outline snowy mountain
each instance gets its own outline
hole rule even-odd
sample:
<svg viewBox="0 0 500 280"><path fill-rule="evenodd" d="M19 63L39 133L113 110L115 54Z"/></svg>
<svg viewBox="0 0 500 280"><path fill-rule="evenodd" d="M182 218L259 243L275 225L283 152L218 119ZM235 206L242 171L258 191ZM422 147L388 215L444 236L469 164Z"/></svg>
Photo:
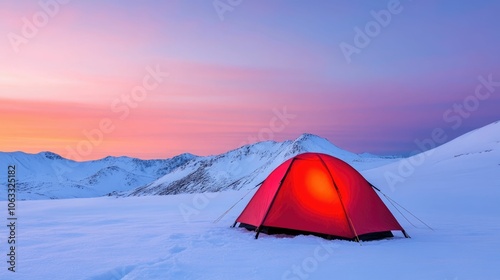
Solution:
<svg viewBox="0 0 500 280"><path fill-rule="evenodd" d="M363 175L374 184L386 189L387 193L391 192L396 198L410 196L414 198L409 204L410 207L419 207L418 203L424 203L431 209L439 209L444 212L460 213L465 207L470 214L474 211L487 209L496 207L500 193L500 121L493 123L465 134L447 143L428 151L387 165L364 171ZM469 178L476 178L474 182ZM438 182L447 182L444 185ZM464 182L468 182L465 187Z"/></svg>
<svg viewBox="0 0 500 280"><path fill-rule="evenodd" d="M16 165L18 198L23 199L81 198L102 196L114 191L129 190L149 183L191 160L197 157L189 154L180 155L171 159L161 160L142 160L126 157L109 157L99 160L83 162L77 162L63 158L56 154L49 152L44 152L37 154L27 154L22 152L6 153L1 152L0 161L3 166ZM1 181L6 182L6 172L2 172L0 176ZM5 188L1 188L0 194L5 193Z"/></svg>
<svg viewBox="0 0 500 280"><path fill-rule="evenodd" d="M488 168L500 168L500 121L493 123L465 134L449 142L435 148L396 162L370 170L365 174L380 173L384 173L388 182L393 186L403 183L411 178L413 174L431 175L440 173L446 170L453 170L457 174L461 172L471 172Z"/></svg>
<svg viewBox="0 0 500 280"><path fill-rule="evenodd" d="M368 168L385 164L397 160L390 157L386 158L367 154L355 154L342 149L334 145L326 139L310 134L304 134L293 141L278 142L268 141L245 146L217 156L201 157L193 160L188 163L177 168L170 173L149 184L129 192L125 192L120 195L129 196L154 195L163 195L183 193L208 192L216 192L229 189L238 190L244 188L252 188L266 178L275 168L288 159L298 154L306 152L319 152L335 156L349 163L359 170L363 170Z"/></svg>
<svg viewBox="0 0 500 280"><path fill-rule="evenodd" d="M336 156L350 163L360 170L392 162L396 159L375 156L366 154L360 155L346 151L335 146L326 139L310 134L304 134L293 141L277 142L269 141L248 145L220 155L201 157L185 154L170 159L158 160L142 160L125 157L108 157L100 160L84 162L76 162L65 159L55 153L45 152L33 155L20 152L10 153L0 153L0 162L5 165L12 164L17 165L18 189L18 198L23 199L45 199L97 197L109 194L123 196L154 195L216 191L230 189L251 188L263 180L274 168L287 159L302 152L320 152ZM0 199L5 197L3 188L0 192ZM0 180L6 180L5 174L0 174Z"/></svg>

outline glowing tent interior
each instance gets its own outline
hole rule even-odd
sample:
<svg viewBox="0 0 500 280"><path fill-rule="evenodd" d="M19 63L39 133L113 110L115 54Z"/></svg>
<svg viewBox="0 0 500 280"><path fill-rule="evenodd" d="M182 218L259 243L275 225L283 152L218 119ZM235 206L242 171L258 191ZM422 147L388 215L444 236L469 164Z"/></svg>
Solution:
<svg viewBox="0 0 500 280"><path fill-rule="evenodd" d="M257 239L260 232L269 233L312 234L331 239L336 238L352 240L367 240L392 237L392 230L402 231L405 237L409 237L399 223L376 193L373 186L357 171L344 161L325 154L311 153L304 153L288 160L275 169L265 180L236 220L233 226L240 222L240 226L256 232Z"/></svg>

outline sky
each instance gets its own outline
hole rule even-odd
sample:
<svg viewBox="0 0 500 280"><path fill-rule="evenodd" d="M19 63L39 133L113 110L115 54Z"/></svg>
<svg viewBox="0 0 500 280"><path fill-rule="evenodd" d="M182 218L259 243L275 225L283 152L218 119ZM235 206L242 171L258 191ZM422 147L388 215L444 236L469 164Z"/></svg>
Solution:
<svg viewBox="0 0 500 280"><path fill-rule="evenodd" d="M76 160L98 159L107 156L131 156L145 159L170 157L185 152L201 155L213 155L262 140L281 141L295 139L303 133L312 133L328 139L337 146L353 152L389 155L407 155L450 140L469 131L499 120L500 92L500 36L497 17L500 6L499 1L416 1L406 0L284 1L208 0L136 1L24 0L0 2L0 152L22 151L32 153L51 151ZM433 138L437 128L442 132L438 138Z"/></svg>

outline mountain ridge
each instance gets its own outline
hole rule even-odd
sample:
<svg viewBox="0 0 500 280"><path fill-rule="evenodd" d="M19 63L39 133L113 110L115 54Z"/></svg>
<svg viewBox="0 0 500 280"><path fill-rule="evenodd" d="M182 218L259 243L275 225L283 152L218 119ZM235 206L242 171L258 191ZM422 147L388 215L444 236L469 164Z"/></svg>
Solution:
<svg viewBox="0 0 500 280"><path fill-rule="evenodd" d="M326 139L306 132L294 140L288 140L283 142L265 141L243 146L220 155L205 157L201 157L189 162L168 174L149 184L131 191L127 191L117 194L121 196L166 195L184 193L209 192L217 192L225 190L238 190L244 188L251 188L266 178L268 174L283 162L296 155L307 152L315 152L328 154L339 158L349 163L359 170L365 169L394 161L394 158L387 158L370 155L357 154L341 149Z"/></svg>
<svg viewBox="0 0 500 280"><path fill-rule="evenodd" d="M49 151L32 154L21 152L0 152L0 162L17 165L18 199L51 199L92 197L108 195L128 196L135 195L173 194L187 192L219 191L226 189L239 189L252 184L256 180L261 180L286 158L305 152L321 152L331 154L345 160L362 169L370 165L379 165L387 160L382 157L359 155L344 150L336 146L326 139L309 133L304 133L294 140L287 140L282 142L266 141L246 145L221 154L208 156L197 156L187 152L168 159L155 159L145 160L124 156L116 157L108 156L101 159L79 162L68 159ZM5 174L0 174L0 180L6 180ZM0 189L1 200L5 197Z"/></svg>

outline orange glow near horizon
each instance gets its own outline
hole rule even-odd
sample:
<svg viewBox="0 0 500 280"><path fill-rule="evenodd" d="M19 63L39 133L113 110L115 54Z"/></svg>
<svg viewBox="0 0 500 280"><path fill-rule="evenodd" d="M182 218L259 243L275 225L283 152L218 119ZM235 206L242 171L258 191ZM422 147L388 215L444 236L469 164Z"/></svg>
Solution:
<svg viewBox="0 0 500 280"><path fill-rule="evenodd" d="M183 109L173 105L164 109L158 106L142 104L136 108L130 109L130 113L125 119L121 119L122 113L115 113L107 106L99 106L65 102L0 100L0 118L7 121L0 122L0 130L4 132L0 140L0 148L5 152L21 151L29 153L48 151L57 153L64 157L79 161L103 158L109 155L116 156L124 155L148 159L171 157L186 152L201 155L226 151L230 148L236 148L244 144L249 144L253 138L243 138L239 135L258 135L254 132L264 126L269 113L246 122L246 126L242 127L244 115L240 116L240 119L232 117L223 106L213 105L221 113L217 115L211 114L205 109L195 105L190 109ZM233 137L227 135L223 140L219 136L229 128L234 133ZM100 127L102 120L109 120L105 130ZM88 142L93 142L90 151L88 149Z"/></svg>

